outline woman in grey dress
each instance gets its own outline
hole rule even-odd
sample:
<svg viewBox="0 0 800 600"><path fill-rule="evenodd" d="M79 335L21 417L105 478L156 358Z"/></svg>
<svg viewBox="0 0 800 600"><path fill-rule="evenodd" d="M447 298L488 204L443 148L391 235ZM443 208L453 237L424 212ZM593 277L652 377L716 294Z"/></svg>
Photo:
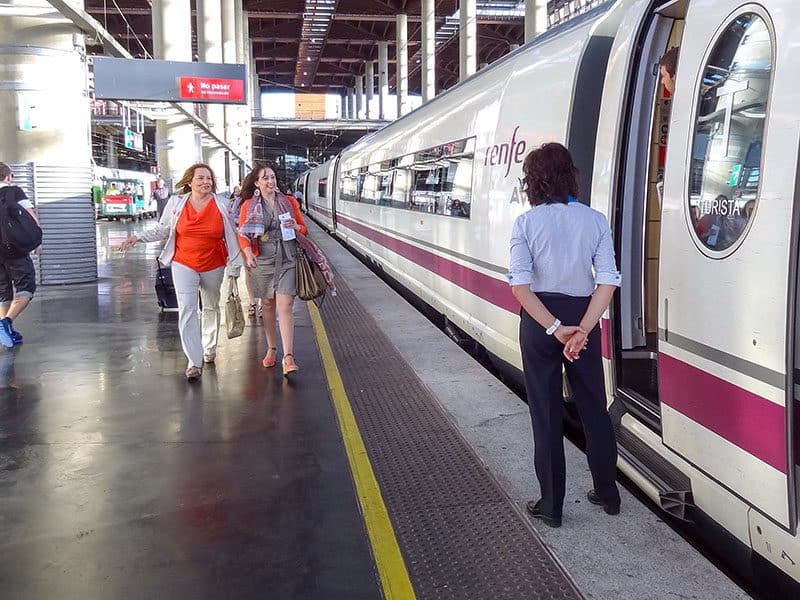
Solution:
<svg viewBox="0 0 800 600"><path fill-rule="evenodd" d="M257 165L243 181L241 193L244 199L239 214L239 239L252 282L254 297L260 298L263 318L262 322L268 346L267 352L261 362L264 367L274 367L277 358L276 311L278 316L283 353L282 367L285 376L298 370L293 354L293 330L294 326L292 310L296 289L296 269L297 243L295 239L285 239L287 232L295 232L305 235L307 230L295 199L282 193L279 189L275 170L271 166Z"/></svg>

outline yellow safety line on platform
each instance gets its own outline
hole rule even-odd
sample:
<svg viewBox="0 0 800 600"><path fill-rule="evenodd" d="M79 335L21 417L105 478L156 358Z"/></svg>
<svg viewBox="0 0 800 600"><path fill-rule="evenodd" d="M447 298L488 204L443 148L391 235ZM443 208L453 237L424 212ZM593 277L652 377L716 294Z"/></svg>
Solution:
<svg viewBox="0 0 800 600"><path fill-rule="evenodd" d="M336 412L362 512L385 597L389 600L410 600L416 597L377 481L374 474L334 357L319 311L312 301L308 305L334 406Z"/></svg>

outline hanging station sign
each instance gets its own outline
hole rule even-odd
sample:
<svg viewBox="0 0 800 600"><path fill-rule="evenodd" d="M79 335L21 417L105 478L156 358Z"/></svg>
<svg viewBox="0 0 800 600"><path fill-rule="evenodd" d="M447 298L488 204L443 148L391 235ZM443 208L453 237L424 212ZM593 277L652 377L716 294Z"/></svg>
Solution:
<svg viewBox="0 0 800 600"><path fill-rule="evenodd" d="M193 102L231 104L247 104L246 65L117 58L109 57L94 57L92 61L94 78L94 94L96 99L143 101Z"/></svg>

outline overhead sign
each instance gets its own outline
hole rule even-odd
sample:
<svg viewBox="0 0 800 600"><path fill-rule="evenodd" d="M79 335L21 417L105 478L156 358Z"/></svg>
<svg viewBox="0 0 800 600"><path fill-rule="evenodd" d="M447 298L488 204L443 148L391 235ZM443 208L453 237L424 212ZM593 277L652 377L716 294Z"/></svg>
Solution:
<svg viewBox="0 0 800 600"><path fill-rule="evenodd" d="M132 131L131 129L126 127L124 130L124 146L129 149L133 149L139 151L143 151L144 147L143 140L143 135L139 132Z"/></svg>
<svg viewBox="0 0 800 600"><path fill-rule="evenodd" d="M247 104L246 65L117 58L97 56L92 58L94 78L95 98L112 100L192 102L234 104Z"/></svg>
<svg viewBox="0 0 800 600"><path fill-rule="evenodd" d="M213 102L240 102L244 101L244 82L236 79L203 78L199 77L180 77L179 81L180 95L181 99L206 101Z"/></svg>

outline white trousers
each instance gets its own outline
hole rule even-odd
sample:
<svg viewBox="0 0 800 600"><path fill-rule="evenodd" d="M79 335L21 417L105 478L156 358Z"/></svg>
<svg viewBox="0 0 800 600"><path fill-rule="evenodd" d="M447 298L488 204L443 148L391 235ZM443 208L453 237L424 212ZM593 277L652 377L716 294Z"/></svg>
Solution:
<svg viewBox="0 0 800 600"><path fill-rule="evenodd" d="M172 266L172 274L178 302L179 314L179 331L183 350L188 360L188 366L203 367L203 354L215 354L220 323L220 311L219 306L221 286L225 269L224 267L201 273L173 261ZM199 314L198 289L202 300L202 322Z"/></svg>

